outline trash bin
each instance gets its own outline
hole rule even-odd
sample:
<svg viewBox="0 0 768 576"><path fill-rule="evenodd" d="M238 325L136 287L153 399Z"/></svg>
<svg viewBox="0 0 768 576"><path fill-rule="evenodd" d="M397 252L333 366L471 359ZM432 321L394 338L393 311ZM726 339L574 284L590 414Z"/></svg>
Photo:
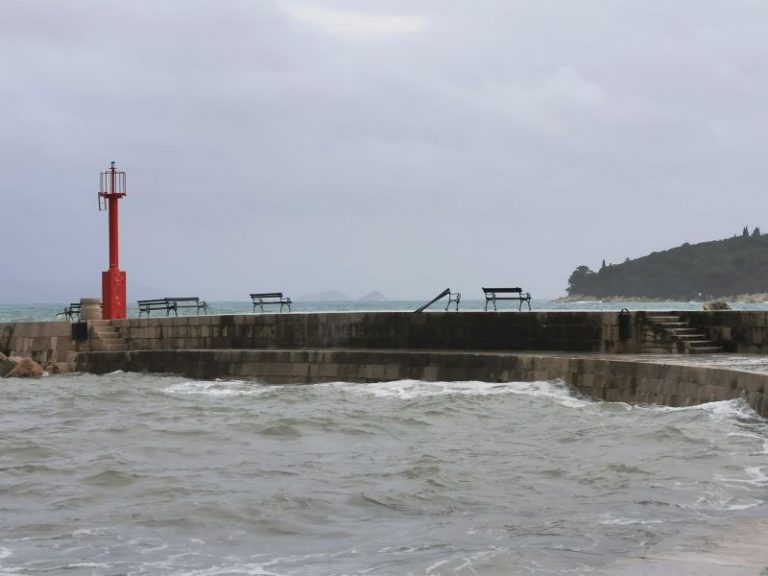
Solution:
<svg viewBox="0 0 768 576"><path fill-rule="evenodd" d="M628 309L624 308L619 313L618 319L619 327L619 339L624 340L631 338L632 334L631 315Z"/></svg>
<svg viewBox="0 0 768 576"><path fill-rule="evenodd" d="M84 341L88 339L88 329L87 322L82 321L72 323L72 339L76 341Z"/></svg>

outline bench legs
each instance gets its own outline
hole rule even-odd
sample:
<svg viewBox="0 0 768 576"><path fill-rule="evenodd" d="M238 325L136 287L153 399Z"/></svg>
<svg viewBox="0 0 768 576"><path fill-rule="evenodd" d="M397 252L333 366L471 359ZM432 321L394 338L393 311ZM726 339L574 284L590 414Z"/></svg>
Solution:
<svg viewBox="0 0 768 576"><path fill-rule="evenodd" d="M461 294L457 292L452 294L450 292L448 295L448 300L445 309L447 311L449 310L451 303L455 303L455 310L458 311L459 309L459 305L461 298Z"/></svg>
<svg viewBox="0 0 768 576"><path fill-rule="evenodd" d="M519 306L518 310L522 312L522 306L524 303L528 305L528 310L531 311L530 298L520 298L519 301ZM497 311L496 300L491 298L486 299L485 307L485 311L488 311L488 306L489 302L493 304L494 311ZM508 297L503 299L509 299Z"/></svg>

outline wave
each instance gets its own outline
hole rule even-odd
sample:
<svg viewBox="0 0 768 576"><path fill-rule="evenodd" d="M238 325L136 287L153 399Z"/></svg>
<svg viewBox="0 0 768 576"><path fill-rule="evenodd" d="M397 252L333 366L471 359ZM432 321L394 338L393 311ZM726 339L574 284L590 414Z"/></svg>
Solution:
<svg viewBox="0 0 768 576"><path fill-rule="evenodd" d="M758 414L742 399L732 399L685 406L676 407L657 405L627 405L629 410L640 410L661 413L684 412L702 412L710 416L711 419L715 421L734 420L756 422L754 421L764 422L767 420ZM768 451L768 442L765 447Z"/></svg>
<svg viewBox="0 0 768 576"><path fill-rule="evenodd" d="M214 381L187 381L173 384L162 389L161 391L170 395L200 395L218 397L261 396L272 392L279 388L278 386L262 384L250 381L236 380L216 380Z"/></svg>
<svg viewBox="0 0 768 576"><path fill-rule="evenodd" d="M564 406L575 408L582 408L595 402L576 397L562 380L526 382L492 383L479 381L439 382L430 382L415 380L396 381L362 384L355 384L339 382L314 385L318 387L340 388L359 394L388 399L411 400L425 398L450 397L483 397L505 395L521 395L552 399Z"/></svg>

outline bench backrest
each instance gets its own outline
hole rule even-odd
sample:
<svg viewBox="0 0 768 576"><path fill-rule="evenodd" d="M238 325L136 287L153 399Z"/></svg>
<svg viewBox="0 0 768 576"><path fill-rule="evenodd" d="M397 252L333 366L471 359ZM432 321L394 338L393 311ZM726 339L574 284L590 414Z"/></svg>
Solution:
<svg viewBox="0 0 768 576"><path fill-rule="evenodd" d="M523 292L522 288L518 287L506 288L487 288L483 287L482 289L486 294L489 293L521 293Z"/></svg>
<svg viewBox="0 0 768 576"><path fill-rule="evenodd" d="M145 305L160 304L164 304L166 303L166 299L162 298L164 299L157 299L139 300L137 301L139 305L140 306Z"/></svg>
<svg viewBox="0 0 768 576"><path fill-rule="evenodd" d="M250 294L251 299L268 298L282 298L284 293L280 292L276 292L272 293L256 293Z"/></svg>
<svg viewBox="0 0 768 576"><path fill-rule="evenodd" d="M199 302L199 297L170 297L168 298L163 299L168 302Z"/></svg>

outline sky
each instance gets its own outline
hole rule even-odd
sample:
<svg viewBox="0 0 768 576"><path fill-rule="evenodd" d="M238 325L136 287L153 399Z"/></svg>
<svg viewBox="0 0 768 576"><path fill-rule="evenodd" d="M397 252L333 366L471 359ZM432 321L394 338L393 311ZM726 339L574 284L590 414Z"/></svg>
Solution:
<svg viewBox="0 0 768 576"><path fill-rule="evenodd" d="M679 245L733 236L745 226L767 229L768 135L768 3L763 1L655 0L407 0L131 0L0 0L0 302L40 298L64 302L100 293L101 271L108 268L107 215L97 209L99 174L113 161L127 173L128 196L120 203L121 268L128 274L128 298L190 294L209 300L247 300L250 292L282 291L293 297L331 289L356 297L377 290L391 299L426 299L447 287L478 299L483 285L521 286L539 299L564 295L570 273L581 264L597 269L603 259L615 263Z"/></svg>

